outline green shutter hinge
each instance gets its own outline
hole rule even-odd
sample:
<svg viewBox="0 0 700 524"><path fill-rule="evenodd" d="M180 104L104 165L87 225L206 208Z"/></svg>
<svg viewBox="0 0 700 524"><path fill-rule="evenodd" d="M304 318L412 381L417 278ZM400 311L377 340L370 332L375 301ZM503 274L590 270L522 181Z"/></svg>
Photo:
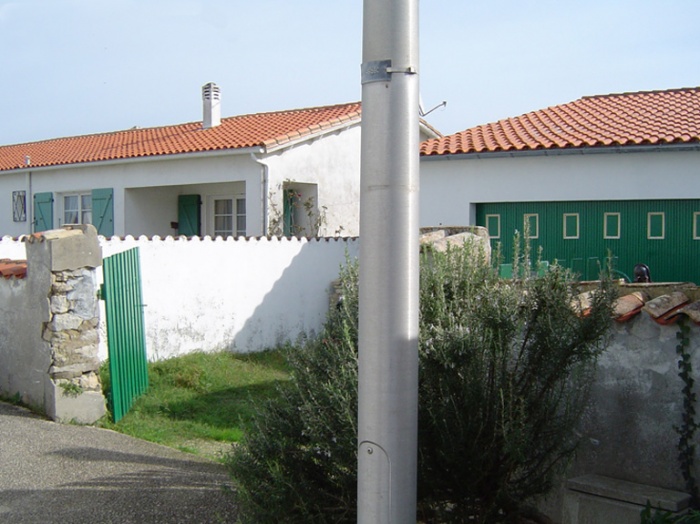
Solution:
<svg viewBox="0 0 700 524"><path fill-rule="evenodd" d="M104 282L103 284L100 285L100 287L97 292L97 298L101 300L106 300L107 294Z"/></svg>

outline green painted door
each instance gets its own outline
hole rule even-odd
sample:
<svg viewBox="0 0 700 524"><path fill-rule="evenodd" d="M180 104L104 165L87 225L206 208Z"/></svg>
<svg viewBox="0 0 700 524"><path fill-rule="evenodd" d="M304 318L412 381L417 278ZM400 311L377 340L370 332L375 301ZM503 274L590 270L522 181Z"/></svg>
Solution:
<svg viewBox="0 0 700 524"><path fill-rule="evenodd" d="M191 236L201 236L201 199L200 195L194 194L192 195L180 195L178 198L178 231L180 235Z"/></svg>

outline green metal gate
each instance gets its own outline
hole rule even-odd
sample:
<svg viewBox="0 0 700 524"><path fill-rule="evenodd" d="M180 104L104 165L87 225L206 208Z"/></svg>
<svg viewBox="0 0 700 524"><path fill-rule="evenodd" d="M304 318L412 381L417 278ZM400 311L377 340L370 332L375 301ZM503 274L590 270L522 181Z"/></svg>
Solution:
<svg viewBox="0 0 700 524"><path fill-rule="evenodd" d="M148 386L147 358L146 352L139 254L138 247L106 258L103 262L104 283L101 289L101 297L105 302L109 364L111 391L110 399L114 421L118 421L129 411L135 398L144 393Z"/></svg>

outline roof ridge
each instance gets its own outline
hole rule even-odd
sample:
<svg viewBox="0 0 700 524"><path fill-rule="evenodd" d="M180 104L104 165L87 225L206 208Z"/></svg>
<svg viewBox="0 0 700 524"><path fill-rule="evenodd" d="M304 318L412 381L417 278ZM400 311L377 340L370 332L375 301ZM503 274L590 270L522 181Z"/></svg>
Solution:
<svg viewBox="0 0 700 524"><path fill-rule="evenodd" d="M83 138L98 137L141 132L152 130L159 130L169 128L184 127L201 124L202 120L144 127L136 126L125 129L57 137L27 142L22 142L11 144L0 144L0 148L6 148L39 144L45 144L53 142ZM289 114L314 111L314 112L362 104L360 101L343 103L282 110L267 111L222 117L222 121L250 117Z"/></svg>
<svg viewBox="0 0 700 524"><path fill-rule="evenodd" d="M632 92L623 92L606 94L590 95L583 95L579 100L600 98L621 97L649 94L654 94L671 93L689 91L700 91L700 86L696 86L692 87L686 87L666 89L647 90Z"/></svg>
<svg viewBox="0 0 700 524"><path fill-rule="evenodd" d="M685 87L665 90L643 91L609 95L584 96L575 100L528 112L516 117L510 117L475 126L446 137L423 142L420 153L425 156L509 151L558 150L584 147L599 148L618 146L681 144L700 144L700 87ZM468 145L473 139L474 145Z"/></svg>

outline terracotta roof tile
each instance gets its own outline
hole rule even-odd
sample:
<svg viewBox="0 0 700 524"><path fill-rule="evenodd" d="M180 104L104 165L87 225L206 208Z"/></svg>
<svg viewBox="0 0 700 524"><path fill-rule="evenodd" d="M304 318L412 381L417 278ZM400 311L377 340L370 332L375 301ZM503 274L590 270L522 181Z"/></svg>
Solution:
<svg viewBox="0 0 700 524"><path fill-rule="evenodd" d="M325 129L330 129L348 122L359 121L361 110L359 102L347 104L245 115L221 119L221 125L204 130L201 122L197 122L153 128L134 129L109 133L63 138L23 144L0 146L0 171L26 168L25 157L29 156L32 167L41 167L174 154L255 147L271 147L284 144Z"/></svg>
<svg viewBox="0 0 700 524"><path fill-rule="evenodd" d="M16 260L4 259L0 259L0 276L8 279L12 277L21 278L25 278L27 271L27 262L23 260L22 261Z"/></svg>
<svg viewBox="0 0 700 524"><path fill-rule="evenodd" d="M478 126L444 137L425 141L421 145L421 154L425 156L543 149L548 150L569 148L682 143L700 143L700 87L660 91L638 92L584 97L575 101L492 123Z"/></svg>

